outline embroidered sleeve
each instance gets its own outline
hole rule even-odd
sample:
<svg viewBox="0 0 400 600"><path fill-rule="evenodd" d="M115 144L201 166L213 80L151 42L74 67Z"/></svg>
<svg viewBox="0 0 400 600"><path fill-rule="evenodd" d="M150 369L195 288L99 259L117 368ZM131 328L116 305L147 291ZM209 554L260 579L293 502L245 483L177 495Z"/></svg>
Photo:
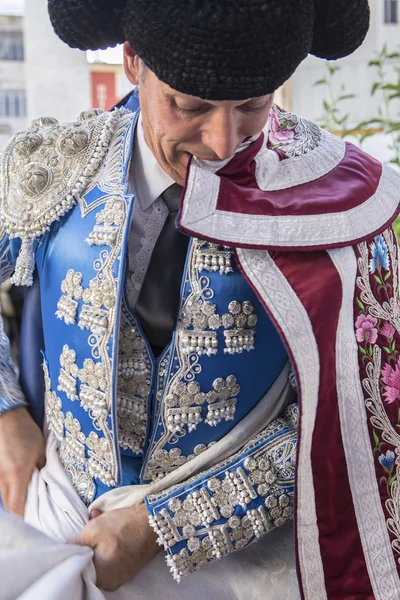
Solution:
<svg viewBox="0 0 400 600"><path fill-rule="evenodd" d="M156 495L150 496L145 500L150 516L150 524L158 535L158 541L166 550L167 562L174 577L177 580L224 556L247 546L277 527L292 519L297 438L298 404L291 404L280 418L276 419L265 429L246 444L241 451L225 461L181 484Z"/></svg>
<svg viewBox="0 0 400 600"><path fill-rule="evenodd" d="M11 357L9 341L4 331L2 318L0 316L0 414L10 409L28 405L19 386L14 364ZM8 235L0 233L0 284L9 278L15 269L11 256Z"/></svg>

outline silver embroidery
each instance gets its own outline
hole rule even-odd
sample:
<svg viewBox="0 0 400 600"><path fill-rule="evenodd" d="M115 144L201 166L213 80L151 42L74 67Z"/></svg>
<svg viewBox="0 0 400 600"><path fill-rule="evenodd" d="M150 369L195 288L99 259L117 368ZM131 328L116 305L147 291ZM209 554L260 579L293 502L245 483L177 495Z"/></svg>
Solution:
<svg viewBox="0 0 400 600"><path fill-rule="evenodd" d="M255 333L254 328L258 321L258 317L254 311L254 307L251 302L247 301L241 303L233 300L229 305L229 313L222 316L222 323L225 328L224 334L225 338L225 347L224 352L231 354L240 353L244 350L250 351L255 348L254 341Z"/></svg>
<svg viewBox="0 0 400 600"><path fill-rule="evenodd" d="M233 272L231 259L232 253L231 249L225 246L221 246L211 243L204 243L204 244L197 254L196 261L196 267L199 273L203 271L215 272L219 272L221 275L231 273Z"/></svg>
<svg viewBox="0 0 400 600"><path fill-rule="evenodd" d="M215 426L224 421L233 420L236 409L237 398L240 388L233 374L226 379L218 378L213 382L213 389L201 390L196 378L202 369L199 358L214 355L218 350L217 331L222 328L232 342L232 353L251 349L254 345L254 329L258 320L250 301L231 301L227 313L221 317L216 310L216 304L212 302L214 294L208 277L199 275L199 255L203 261L206 245L202 240L194 239L190 248L188 274L190 285L190 292L181 309L178 321L175 347L171 350L177 353L179 367L176 373L168 382L159 418L162 424L163 430L160 438L151 449L144 473L145 479L152 480L158 477L159 473L169 472L175 468L173 464L157 464L164 456L161 452L167 443L177 443L179 437L195 430L199 423L203 421L208 425Z"/></svg>
<svg viewBox="0 0 400 600"><path fill-rule="evenodd" d="M187 427L189 432L193 431L202 420L202 405L208 404L208 412L205 420L207 424L214 426L218 424L223 420L233 420L237 401L236 397L240 391L240 386L237 384L235 375L231 375L225 380L222 378L217 378L213 383L212 389L206 393L201 391L200 385L197 381L193 381L186 384L179 380L171 386L169 393L165 396L166 414L166 422L168 430L172 432L182 432L183 428Z"/></svg>
<svg viewBox="0 0 400 600"><path fill-rule="evenodd" d="M68 324L75 324L78 307L78 302L76 301L82 298L83 289L81 285L82 281L82 275L80 272L76 272L72 269L69 269L64 280L61 282L61 290L63 294L58 302L57 306L56 317Z"/></svg>
<svg viewBox="0 0 400 600"><path fill-rule="evenodd" d="M92 477L87 468L87 461L85 451L86 438L82 432L79 422L69 412L64 416L62 409L62 402L55 392L51 391L51 384L47 366L44 362L43 369L44 369L45 389L45 406L46 416L49 428L54 434L60 443L59 448L59 456L67 474L70 478L81 499L88 505L93 499L95 491L94 483Z"/></svg>
<svg viewBox="0 0 400 600"><path fill-rule="evenodd" d="M61 367L58 382L59 384L57 389L64 392L69 399L74 400L78 400L77 389L77 378L79 370L76 364L76 353L66 345L64 345L62 354L60 360Z"/></svg>
<svg viewBox="0 0 400 600"><path fill-rule="evenodd" d="M251 452L240 466L205 480L199 487L184 498L174 497L168 502L168 508L163 508L150 519L150 523L159 537L158 541L168 552L167 561L175 578L178 580L183 576L200 568L210 562L252 543L273 529L293 518L293 491L287 493L286 489L293 489L295 472L296 445L293 441L293 431L284 433L280 438L269 443L261 449L251 451L252 445L257 443L261 438L276 434L286 426L283 420L278 419L270 425L246 447ZM175 555L169 550L182 541L186 541L185 548ZM263 504L254 509L248 506L259 497L263 498ZM246 511L243 517L234 514L237 506ZM236 460L235 456L229 459L230 464Z"/></svg>
<svg viewBox="0 0 400 600"><path fill-rule="evenodd" d="M164 449L159 450L152 454L152 455L148 462L148 468L152 473L154 479L161 479L167 474L203 452L216 443L212 442L207 446L203 444L198 444L194 449L192 454L188 456L184 456L180 448L174 448L168 451Z"/></svg>
<svg viewBox="0 0 400 600"><path fill-rule="evenodd" d="M125 214L123 202L117 198L113 198L108 201L103 209L96 214L96 224L86 240L87 243L91 246L95 245L100 246L105 245L110 246L114 246L116 242L119 228L124 223Z"/></svg>
<svg viewBox="0 0 400 600"><path fill-rule="evenodd" d="M59 125L55 119L45 118L34 121L27 132L16 134L5 148L1 169L2 187L0 202L0 216L6 231L12 237L19 237L22 241L20 253L17 259L13 282L17 285L31 285L34 265L33 248L33 241L44 233L54 221L66 214L75 204L79 196L86 191L96 173L103 164L115 130L125 111L114 111L97 115L93 118L84 119L71 125Z"/></svg>
<svg viewBox="0 0 400 600"><path fill-rule="evenodd" d="M119 346L117 396L118 431L118 438L120 446L125 449L130 449L136 453L142 454L144 449L148 418L148 408L151 389L152 371L152 364L145 343L134 319L123 300Z"/></svg>
<svg viewBox="0 0 400 600"><path fill-rule="evenodd" d="M78 325L81 329L91 330L93 334L99 337L105 335L108 329L108 314L110 309L114 307L115 303L115 292L113 280L109 280L103 279L98 276L91 280L88 288L83 291L82 298L85 303L82 307L79 318Z"/></svg>

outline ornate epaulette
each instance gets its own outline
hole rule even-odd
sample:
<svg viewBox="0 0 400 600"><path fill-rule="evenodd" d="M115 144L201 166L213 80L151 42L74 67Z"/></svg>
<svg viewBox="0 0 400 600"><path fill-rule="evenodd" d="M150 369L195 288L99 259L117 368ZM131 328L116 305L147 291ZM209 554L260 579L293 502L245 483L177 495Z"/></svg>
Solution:
<svg viewBox="0 0 400 600"><path fill-rule="evenodd" d="M122 109L108 113L95 109L81 113L76 122L61 124L54 118L41 118L32 122L30 129L15 135L6 146L2 159L1 169L0 221L10 238L20 238L22 243L14 274L11 281L17 285L31 285L34 267L34 241L46 231L54 221L58 220L69 211L86 191L103 162L119 120L127 112Z"/></svg>

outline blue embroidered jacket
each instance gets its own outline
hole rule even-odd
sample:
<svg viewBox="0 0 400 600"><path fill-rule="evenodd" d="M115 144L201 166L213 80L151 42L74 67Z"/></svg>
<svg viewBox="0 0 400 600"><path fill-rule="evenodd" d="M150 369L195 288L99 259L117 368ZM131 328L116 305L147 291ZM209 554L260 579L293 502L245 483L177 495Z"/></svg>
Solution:
<svg viewBox="0 0 400 600"><path fill-rule="evenodd" d="M126 183L137 113L120 110L111 113L85 112L77 122L63 127L50 118L34 122L30 130L16 136L7 147L3 164L3 197L2 216L7 233L2 234L0 251L2 280L14 273L14 283L30 283L34 263L40 279L44 341L45 408L49 426L60 442L59 456L79 495L87 504L115 486L153 482L192 460L232 431L259 404L289 360L280 337L253 290L239 271L231 248L191 238L183 277L177 326L171 343L157 360L128 301L124 289L127 246L134 196L128 193ZM220 556L243 547L292 517L297 408L294 404L233 455L175 486L146 499L151 521L168 552L170 565L177 578ZM0 411L26 404L15 379L4 332L1 338Z"/></svg>

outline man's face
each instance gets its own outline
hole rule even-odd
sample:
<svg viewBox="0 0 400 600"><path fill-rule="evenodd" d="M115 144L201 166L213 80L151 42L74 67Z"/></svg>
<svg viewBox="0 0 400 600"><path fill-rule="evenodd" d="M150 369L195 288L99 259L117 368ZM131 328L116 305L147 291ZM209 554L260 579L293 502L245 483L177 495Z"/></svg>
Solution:
<svg viewBox="0 0 400 600"><path fill-rule="evenodd" d="M139 85L139 94L145 139L161 167L180 185L184 185L186 170L190 156L193 155L201 159L215 161L230 158L241 143L247 138L259 134L266 124L273 101L273 94L241 101L208 101L178 92L159 80L153 72L146 70L143 74L143 64L126 42L124 48L125 70L130 82Z"/></svg>

